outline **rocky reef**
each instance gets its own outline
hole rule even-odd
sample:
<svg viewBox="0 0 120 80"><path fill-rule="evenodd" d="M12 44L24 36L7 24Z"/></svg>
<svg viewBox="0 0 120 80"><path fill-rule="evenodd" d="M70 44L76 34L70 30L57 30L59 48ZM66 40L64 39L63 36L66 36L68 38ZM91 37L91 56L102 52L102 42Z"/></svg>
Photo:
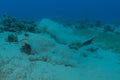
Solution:
<svg viewBox="0 0 120 80"><path fill-rule="evenodd" d="M5 31L16 32L24 31L29 32L37 32L35 30L37 25L35 21L33 20L23 20L25 19L21 20L23 19L18 19L5 14L4 14L1 19L0 24L1 22L0 26L1 30Z"/></svg>

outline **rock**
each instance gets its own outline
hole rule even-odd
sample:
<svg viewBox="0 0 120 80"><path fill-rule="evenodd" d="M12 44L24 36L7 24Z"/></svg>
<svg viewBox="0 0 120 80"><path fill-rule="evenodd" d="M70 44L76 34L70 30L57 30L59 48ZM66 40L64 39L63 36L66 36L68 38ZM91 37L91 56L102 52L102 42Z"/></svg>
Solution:
<svg viewBox="0 0 120 80"><path fill-rule="evenodd" d="M36 26L37 26L35 21L26 20L22 20L12 17L8 15L3 15L2 20L1 18L1 23L4 27L5 32L6 31L15 32L20 31L18 32L25 31L32 32L36 32Z"/></svg>
<svg viewBox="0 0 120 80"><path fill-rule="evenodd" d="M0 33L4 32L4 29L0 27Z"/></svg>
<svg viewBox="0 0 120 80"><path fill-rule="evenodd" d="M114 33L115 28L114 27L113 25L108 24L104 26L104 32L110 32Z"/></svg>
<svg viewBox="0 0 120 80"><path fill-rule="evenodd" d="M7 41L10 42L18 42L18 40L17 36L13 34L9 34L7 38Z"/></svg>

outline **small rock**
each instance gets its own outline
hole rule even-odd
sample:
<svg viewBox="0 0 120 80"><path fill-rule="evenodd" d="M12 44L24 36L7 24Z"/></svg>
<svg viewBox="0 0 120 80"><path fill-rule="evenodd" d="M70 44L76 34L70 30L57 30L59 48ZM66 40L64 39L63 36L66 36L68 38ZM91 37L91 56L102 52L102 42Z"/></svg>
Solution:
<svg viewBox="0 0 120 80"><path fill-rule="evenodd" d="M10 34L9 36L8 34L7 41L10 42L18 42L18 37L16 35L12 34Z"/></svg>

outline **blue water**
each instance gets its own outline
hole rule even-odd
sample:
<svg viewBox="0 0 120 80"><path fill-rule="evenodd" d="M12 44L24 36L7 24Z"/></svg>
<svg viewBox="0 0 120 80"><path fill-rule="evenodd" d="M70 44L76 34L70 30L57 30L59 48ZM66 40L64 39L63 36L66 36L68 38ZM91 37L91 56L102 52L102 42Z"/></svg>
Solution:
<svg viewBox="0 0 120 80"><path fill-rule="evenodd" d="M18 17L35 18L55 18L64 19L62 18L69 19L79 19L83 18L98 19L113 21L117 21L120 20L120 2L119 0L0 0L0 15L2 15L4 13L10 14L10 15Z"/></svg>

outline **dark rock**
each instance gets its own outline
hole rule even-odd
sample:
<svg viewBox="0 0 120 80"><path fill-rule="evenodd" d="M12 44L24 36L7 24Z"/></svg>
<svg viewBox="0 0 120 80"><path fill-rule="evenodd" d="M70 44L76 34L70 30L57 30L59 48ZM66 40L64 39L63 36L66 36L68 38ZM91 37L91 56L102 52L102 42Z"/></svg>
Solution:
<svg viewBox="0 0 120 80"><path fill-rule="evenodd" d="M0 33L4 32L4 30L1 26L0 29Z"/></svg>
<svg viewBox="0 0 120 80"><path fill-rule="evenodd" d="M7 15L3 15L2 19L1 20L1 24L4 26L4 30L7 31L14 32L18 32L19 30L19 32L23 31L32 32L36 32L36 28L37 24L36 25L35 21L27 20L23 20L17 19L13 17Z"/></svg>
<svg viewBox="0 0 120 80"><path fill-rule="evenodd" d="M96 20L95 25L97 27L101 27L102 25L102 21L100 20Z"/></svg>
<svg viewBox="0 0 120 80"><path fill-rule="evenodd" d="M105 25L104 28L104 32L114 32L115 28L111 25Z"/></svg>
<svg viewBox="0 0 120 80"><path fill-rule="evenodd" d="M86 58L87 56L88 58L88 54L84 53L82 53L82 56Z"/></svg>
<svg viewBox="0 0 120 80"><path fill-rule="evenodd" d="M10 34L9 36L8 34L7 41L10 42L18 42L18 39L16 35L12 34Z"/></svg>
<svg viewBox="0 0 120 80"><path fill-rule="evenodd" d="M95 52L99 49L95 47L92 47L85 49L90 52Z"/></svg>

